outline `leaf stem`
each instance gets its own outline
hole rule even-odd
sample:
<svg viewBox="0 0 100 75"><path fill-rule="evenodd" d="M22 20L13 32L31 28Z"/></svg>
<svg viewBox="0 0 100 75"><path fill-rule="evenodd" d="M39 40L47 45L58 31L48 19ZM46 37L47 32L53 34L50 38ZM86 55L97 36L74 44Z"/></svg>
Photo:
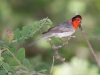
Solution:
<svg viewBox="0 0 100 75"><path fill-rule="evenodd" d="M41 29L39 28L43 28L42 27L46 22L48 18L48 16L42 23L38 29L31 34L37 33L35 32Z"/></svg>
<svg viewBox="0 0 100 75"><path fill-rule="evenodd" d="M2 63L0 61L0 64L2 64L2 66L6 72L8 72L5 68Z"/></svg>
<svg viewBox="0 0 100 75"><path fill-rule="evenodd" d="M24 68L29 71L29 69L20 63L20 62L15 56L12 52L9 52L11 51L7 48L5 48L15 59L18 63L20 65Z"/></svg>

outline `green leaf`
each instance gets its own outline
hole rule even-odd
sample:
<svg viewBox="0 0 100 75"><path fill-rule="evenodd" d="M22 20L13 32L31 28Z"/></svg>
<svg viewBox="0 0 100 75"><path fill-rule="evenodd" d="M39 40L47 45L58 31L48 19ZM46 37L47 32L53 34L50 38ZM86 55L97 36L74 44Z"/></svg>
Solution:
<svg viewBox="0 0 100 75"><path fill-rule="evenodd" d="M1 71L3 67L1 66L5 63L2 61L0 61L0 69Z"/></svg>
<svg viewBox="0 0 100 75"><path fill-rule="evenodd" d="M33 23L33 27L34 25L37 29L40 25L40 21L36 21Z"/></svg>
<svg viewBox="0 0 100 75"><path fill-rule="evenodd" d="M52 25L52 23L50 19L47 19L45 24L48 25Z"/></svg>
<svg viewBox="0 0 100 75"><path fill-rule="evenodd" d="M39 21L42 23L47 22L45 21L49 18L45 18Z"/></svg>
<svg viewBox="0 0 100 75"><path fill-rule="evenodd" d="M1 48L6 45L10 45L9 44L6 40L1 40L0 43L0 48Z"/></svg>
<svg viewBox="0 0 100 75"><path fill-rule="evenodd" d="M4 69L8 72L10 69L10 68L9 64L5 63L3 65Z"/></svg>
<svg viewBox="0 0 100 75"><path fill-rule="evenodd" d="M31 26L25 26L22 28L21 35L23 36L27 36L32 28Z"/></svg>
<svg viewBox="0 0 100 75"><path fill-rule="evenodd" d="M23 44L25 40L25 38L20 38L18 41L18 43Z"/></svg>
<svg viewBox="0 0 100 75"><path fill-rule="evenodd" d="M10 64L9 62L10 66L16 66L20 65L16 62L10 62Z"/></svg>
<svg viewBox="0 0 100 75"><path fill-rule="evenodd" d="M34 24L33 23L31 32L33 32L37 30L37 26Z"/></svg>
<svg viewBox="0 0 100 75"><path fill-rule="evenodd" d="M10 48L10 51L14 54L16 51L15 47L11 47L13 48Z"/></svg>
<svg viewBox="0 0 100 75"><path fill-rule="evenodd" d="M30 32L30 33L34 33L34 31L38 31L37 30L40 26L40 24L41 26L40 21L36 21L32 24L34 25L31 25L32 29Z"/></svg>
<svg viewBox="0 0 100 75"><path fill-rule="evenodd" d="M21 61L23 61L25 58L25 49L24 48L20 48L17 53L17 58Z"/></svg>
<svg viewBox="0 0 100 75"><path fill-rule="evenodd" d="M26 36L30 37L33 37L33 34L29 34Z"/></svg>
<svg viewBox="0 0 100 75"><path fill-rule="evenodd" d="M14 33L14 39L18 40L20 37L20 30L21 29L17 28Z"/></svg>
<svg viewBox="0 0 100 75"><path fill-rule="evenodd" d="M0 61L3 61L4 59L1 55L0 57Z"/></svg>
<svg viewBox="0 0 100 75"><path fill-rule="evenodd" d="M11 42L9 45L9 47L14 47L15 43L16 42Z"/></svg>
<svg viewBox="0 0 100 75"><path fill-rule="evenodd" d="M24 59L23 61L23 65L27 67L31 64L30 63L28 59Z"/></svg>
<svg viewBox="0 0 100 75"><path fill-rule="evenodd" d="M5 74L6 75L7 72L4 70L0 70L0 75L3 74L4 75Z"/></svg>

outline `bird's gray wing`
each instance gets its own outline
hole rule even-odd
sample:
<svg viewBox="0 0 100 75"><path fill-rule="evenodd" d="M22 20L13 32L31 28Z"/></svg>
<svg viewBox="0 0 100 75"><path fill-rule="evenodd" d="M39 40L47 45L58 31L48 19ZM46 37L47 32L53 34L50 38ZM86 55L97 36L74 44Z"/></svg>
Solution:
<svg viewBox="0 0 100 75"><path fill-rule="evenodd" d="M49 31L42 33L44 34L49 32L50 33L58 33L67 32L71 30L72 29L72 25L71 25L70 21L65 21L67 22L64 22L54 27L52 27L49 29L47 30Z"/></svg>

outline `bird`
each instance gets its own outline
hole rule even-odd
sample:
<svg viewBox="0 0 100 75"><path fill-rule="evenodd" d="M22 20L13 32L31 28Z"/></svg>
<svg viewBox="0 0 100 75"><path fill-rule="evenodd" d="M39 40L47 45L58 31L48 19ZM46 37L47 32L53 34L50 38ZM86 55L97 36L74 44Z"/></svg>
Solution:
<svg viewBox="0 0 100 75"><path fill-rule="evenodd" d="M28 46L31 46L44 39L52 37L56 37L61 39L62 38L67 38L71 37L71 36L77 29L81 24L82 20L82 19L81 15L75 15L75 16L68 20L64 22L59 24L56 26L49 28L48 31L42 33L43 35L41 38L29 44Z"/></svg>

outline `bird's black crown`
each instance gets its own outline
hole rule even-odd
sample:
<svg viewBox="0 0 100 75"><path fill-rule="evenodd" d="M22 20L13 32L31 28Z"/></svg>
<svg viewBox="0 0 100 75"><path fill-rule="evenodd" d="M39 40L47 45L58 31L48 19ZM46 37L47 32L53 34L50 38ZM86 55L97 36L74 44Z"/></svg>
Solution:
<svg viewBox="0 0 100 75"><path fill-rule="evenodd" d="M72 18L72 22L73 21L77 18L81 18L81 19L83 18L79 15L76 15L76 16Z"/></svg>

